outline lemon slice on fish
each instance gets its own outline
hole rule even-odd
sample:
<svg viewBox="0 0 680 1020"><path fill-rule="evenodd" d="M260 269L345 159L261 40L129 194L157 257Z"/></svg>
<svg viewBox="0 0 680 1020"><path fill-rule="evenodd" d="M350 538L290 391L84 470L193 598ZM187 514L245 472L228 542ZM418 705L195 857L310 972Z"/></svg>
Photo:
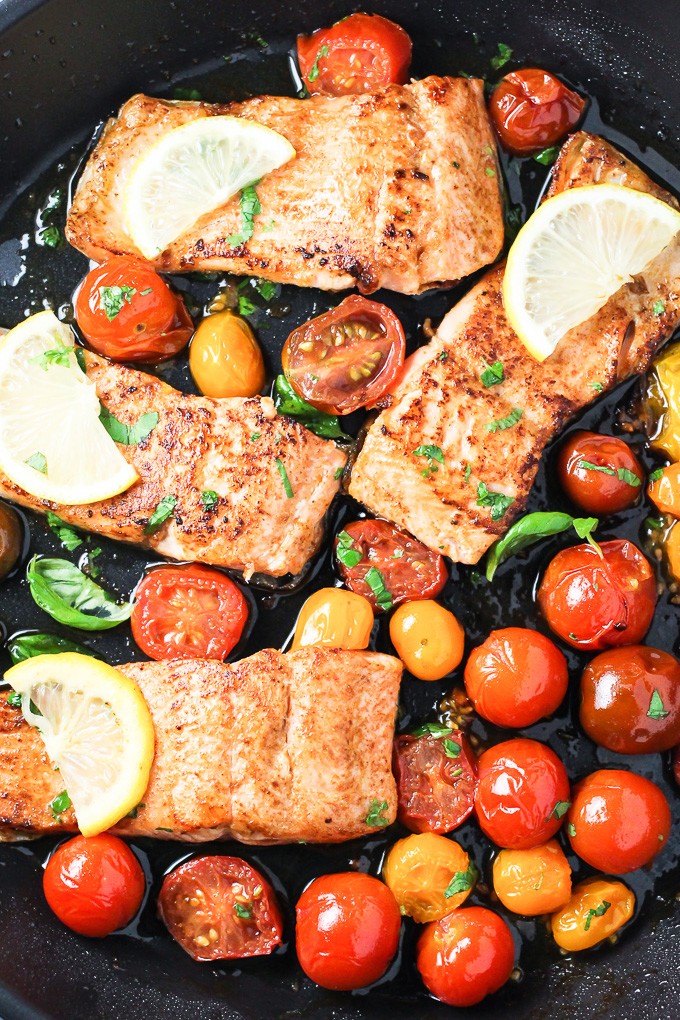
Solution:
<svg viewBox="0 0 680 1020"><path fill-rule="evenodd" d="M651 195L620 186L603 184L571 189L548 199L535 211L520 231L509 252L503 283L503 299L510 324L532 356L541 362L551 354L568 331L584 322L599 311L619 288L643 270L670 242L680 229L680 212Z"/></svg>
<svg viewBox="0 0 680 1020"><path fill-rule="evenodd" d="M132 170L123 190L124 226L133 243L146 258L153 259L205 214L222 206L239 191L291 160L296 154L295 149L281 134L252 120L229 116L216 116L197 119L169 131L140 158Z"/></svg>
<svg viewBox="0 0 680 1020"><path fill-rule="evenodd" d="M0 469L17 485L35 497L64 505L89 504L117 495L131 486L138 478L136 470L124 457L99 420L100 403L93 383L79 366L73 333L50 311L44 311L28 318L8 332L0 342Z"/></svg>
<svg viewBox="0 0 680 1020"><path fill-rule="evenodd" d="M114 668L85 655L69 652L32 657L10 668L4 678L22 698L22 711L28 723L39 730L51 762L58 769L75 811L80 830L84 836L93 836L111 827L141 802L147 787L154 754L154 727L149 709L137 684Z"/></svg>

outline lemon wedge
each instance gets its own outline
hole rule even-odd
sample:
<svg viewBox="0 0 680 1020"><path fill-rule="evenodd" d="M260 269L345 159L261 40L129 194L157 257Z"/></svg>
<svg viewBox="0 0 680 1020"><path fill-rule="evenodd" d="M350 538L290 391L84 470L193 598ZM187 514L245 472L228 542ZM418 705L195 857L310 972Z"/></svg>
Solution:
<svg viewBox="0 0 680 1020"><path fill-rule="evenodd" d="M252 120L229 116L199 118L169 131L138 160L131 172L123 190L123 213L125 230L139 251L147 258L153 259L205 214L223 205L239 191L295 157L295 149L282 135Z"/></svg>
<svg viewBox="0 0 680 1020"><path fill-rule="evenodd" d="M568 331L584 322L596 313L620 287L645 268L670 242L680 229L680 212L651 195L616 185L603 184L571 189L548 199L534 212L520 231L509 252L503 283L503 299L508 320L524 345L538 362L546 359Z"/></svg>
<svg viewBox="0 0 680 1020"><path fill-rule="evenodd" d="M0 469L16 484L37 498L65 505L89 504L114 496L130 487L139 478L134 468L124 457L99 420L100 404L94 385L79 366L72 331L49 310L28 318L8 332L0 342Z"/></svg>
<svg viewBox="0 0 680 1020"><path fill-rule="evenodd" d="M114 825L140 803L147 787L154 753L154 729L149 709L137 684L114 668L85 655L68 652L32 657L10 668L4 677L22 697L22 710L27 722L40 731L50 761L59 769L76 814L80 830L84 836L96 835Z"/></svg>

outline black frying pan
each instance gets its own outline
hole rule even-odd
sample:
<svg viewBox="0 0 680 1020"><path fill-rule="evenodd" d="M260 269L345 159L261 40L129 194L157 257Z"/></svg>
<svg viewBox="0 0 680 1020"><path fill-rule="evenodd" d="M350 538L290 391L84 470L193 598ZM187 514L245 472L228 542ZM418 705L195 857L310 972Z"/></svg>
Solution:
<svg viewBox="0 0 680 1020"><path fill-rule="evenodd" d="M308 31L352 11L351 2L301 3L293 9L279 0L250 0L250 4L185 0L0 0L0 211L9 210L0 224L0 324L12 325L47 298L55 308L65 302L87 265L75 252L33 249L34 214L52 186L67 184L95 126L136 89L171 95L173 83L200 80L205 99L219 100L253 92L292 92L285 55L298 31ZM184 852L182 845L138 843L154 885L140 920L125 934L101 942L81 940L60 926L44 905L40 891L41 865L52 844L43 840L34 845L0 847L0 1014L4 1020L47 1017L62 1020L185 1018L338 1018L447 1017L452 1011L425 997L412 964L415 926L405 927L402 968L366 995L342 996L324 992L303 979L290 946L273 957L218 967L194 964L171 942L154 916L154 901L162 875ZM665 161L680 166L680 15L677 0L586 2L507 0L501 5L459 0L437 4L376 0L365 6L400 21L415 39L414 73L486 73L499 40L511 45L518 61L546 66L599 99L587 121L680 191L680 177ZM544 1019L561 1017L678 1020L680 993L680 917L674 895L680 886L680 842L677 833L653 872L631 876L640 915L619 946L561 960L538 923L513 919L523 941L520 963L524 979L460 1018ZM472 570L455 567L445 597L475 642L495 625L537 620L530 600L532 580L557 545L502 569L492 590L476 583ZM268 871L285 899L289 937L293 903L311 876L358 865L376 872L391 833L339 847L230 848ZM237 652L241 655L284 640L311 585L332 580L325 555L313 568L317 579L290 593L258 592L254 627ZM578 738L574 698L558 717L528 731L558 749L574 779L615 759ZM335 302L325 295L285 288L280 313L260 335L272 373L290 326ZM6 630L45 626L18 573L0 588L0 616ZM441 318L455 296L441 293L416 301L380 294L404 319L411 346L420 340L424 317ZM106 585L126 594L146 564L144 554L103 541ZM402 724L431 715L444 687L406 683ZM648 642L678 652L678 610L662 598ZM634 397L635 384L628 383L582 419L591 427L612 430L617 412ZM140 656L124 627L100 637L98 647L113 662ZM560 505L547 454L530 506ZM635 768L661 782L677 812L678 798L659 755L636 760ZM35 517L29 522L32 552L56 551L56 540ZM545 171L529 165L521 172L522 197L528 205L540 188ZM638 540L644 510L629 511L614 522L617 532ZM469 825L456 836L486 866L489 862ZM192 386L183 363L162 371L177 386ZM208 299L215 285L184 282L199 303ZM478 726L481 739L499 740L500 733ZM582 660L570 652L571 671L576 675ZM31 270L22 276L22 253L29 254ZM234 50L239 58L228 64L221 58ZM336 515L357 512L343 504ZM382 633L377 647L389 647Z"/></svg>

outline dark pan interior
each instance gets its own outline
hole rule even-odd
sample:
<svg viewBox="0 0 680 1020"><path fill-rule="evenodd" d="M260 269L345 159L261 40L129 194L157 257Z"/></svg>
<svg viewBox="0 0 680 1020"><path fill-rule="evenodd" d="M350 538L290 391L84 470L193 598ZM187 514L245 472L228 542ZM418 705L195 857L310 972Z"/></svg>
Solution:
<svg viewBox="0 0 680 1020"><path fill-rule="evenodd" d="M285 55L296 36L353 11L347 2L284 4L277 0L233 4L179 0L0 0L0 210L9 210L0 225L0 325L12 325L47 300L54 308L66 302L87 264L77 253L34 248L34 217L51 186L68 182L95 126L136 89L171 95L173 85L200 82L206 100L269 92L293 93ZM42 840L36 845L0 847L0 1016L5 1020L47 1017L59 1020L250 1019L444 1017L452 1012L424 996L412 963L416 926L405 926L403 966L366 994L339 996L316 988L302 977L290 945L269 959L213 967L193 964L165 935L152 906L164 871L183 855L182 845L138 843L153 885L141 918L128 933L99 942L82 940L59 925L41 899L41 865L52 844ZM680 17L676 0L657 0L652 9L636 0L579 4L556 0L549 5L511 0L498 4L458 0L436 4L393 0L365 5L402 23L415 40L414 73L486 73L499 40L512 46L516 61L546 66L597 98L586 125L603 133L680 192L680 135ZM513 919L522 936L521 981L459 1018L547 1020L573 1013L584 1019L677 1020L680 997L680 916L674 896L680 887L680 842L677 832L653 872L631 875L641 915L619 946L561 960L537 923ZM535 622L530 583L560 542L502 568L492 590L470 570L454 568L445 596L474 642L496 625ZM385 845L395 838L393 830L368 842L334 847L228 848L261 866L283 893L289 938L295 898L312 875L359 865L376 873ZM311 586L333 581L325 554L301 587L292 593L257 591L253 626L237 653L283 643ZM578 738L574 697L557 717L526 732L549 742L565 760L573 779L616 758ZM271 374L277 371L280 348L291 326L336 302L321 293L286 288L276 317L267 317L259 334ZM0 619L7 632L38 627L59 632L33 605L19 573L0 589ZM420 328L427 315L437 321L453 302L453 294L439 293L417 301L379 294L403 318L411 348L422 339ZM104 582L113 590L126 595L148 561L145 554L104 541ZM403 726L431 715L447 686L410 683L405 690ZM678 653L678 610L662 597L648 642ZM636 388L630 383L586 414L586 424L609 431ZM124 626L97 639L97 647L113 662L141 656ZM511 185L514 201L531 202L546 175L542 167L528 165ZM547 454L530 506L562 508ZM678 798L660 756L638 759L634 769L659 781L677 808ZM56 552L59 544L39 520L30 520L32 552ZM644 507L613 520L617 532L639 541ZM468 825L457 837L487 867L489 860ZM165 377L182 388L192 385L182 362L162 370ZM200 305L214 290L214 285L180 281ZM21 274L21 254L29 256L31 270L12 287L6 282ZM576 676L583 659L570 653L571 674ZM501 739L500 732L479 728L481 738ZM357 511L342 503L334 513L344 516ZM382 633L377 647L389 647Z"/></svg>

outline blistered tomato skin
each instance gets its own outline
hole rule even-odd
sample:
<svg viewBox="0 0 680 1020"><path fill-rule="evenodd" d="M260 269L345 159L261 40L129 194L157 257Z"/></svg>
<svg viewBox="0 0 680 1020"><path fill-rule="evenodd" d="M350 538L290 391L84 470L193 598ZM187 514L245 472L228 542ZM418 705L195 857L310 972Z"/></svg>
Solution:
<svg viewBox="0 0 680 1020"><path fill-rule="evenodd" d="M666 844L671 829L671 812L666 797L655 783L632 772L604 768L589 775L574 788L572 803L567 816L567 830L573 851L594 868L614 874L625 874L650 863Z"/></svg>
<svg viewBox="0 0 680 1020"><path fill-rule="evenodd" d="M451 832L465 821L473 811L477 781L476 759L464 734L457 730L444 730L443 735L437 736L429 732L421 735L403 734L397 737L394 744L393 769L397 783L398 801L398 819L405 827L417 833L432 832L443 834Z"/></svg>
<svg viewBox="0 0 680 1020"><path fill-rule="evenodd" d="M614 934L632 917L635 909L635 895L621 882L603 878L592 878L576 885L568 902L551 917L552 934L558 946L568 952L575 952L588 949Z"/></svg>
<svg viewBox="0 0 680 1020"><path fill-rule="evenodd" d="M201 321L192 340L189 351L189 363L192 376L201 393L212 398L242 397L253 397L261 391L265 382L265 369L261 350L247 322L230 311L223 311L208 316Z"/></svg>
<svg viewBox="0 0 680 1020"><path fill-rule="evenodd" d="M565 904L569 899L571 892L571 869L562 848L555 839L531 849L517 850L504 849L500 851L493 863L493 888L500 901L509 911L526 916L534 916L550 913Z"/></svg>
<svg viewBox="0 0 680 1020"><path fill-rule="evenodd" d="M585 100L547 71L537 68L527 68L508 73L493 90L489 105L491 117L502 144L511 153L524 156L553 145L565 136L578 123L585 106Z"/></svg>
<svg viewBox="0 0 680 1020"><path fill-rule="evenodd" d="M581 679L581 699L580 718L582 726L591 739L602 746L622 754L644 754L668 750L680 742L680 662L667 652L642 645L606 651L597 656L586 666Z"/></svg>
<svg viewBox="0 0 680 1020"><path fill-rule="evenodd" d="M582 509L593 514L614 514L635 504L641 493L645 475L642 466L629 446L620 438L584 431L577 431L569 435L560 452L558 459L558 472L562 487L571 500Z"/></svg>
<svg viewBox="0 0 680 1020"><path fill-rule="evenodd" d="M311 645L321 645L329 647L348 649L365 649L368 645L374 621L373 609L367 599L351 591L335 588L322 588L311 595L304 604L298 617L291 651Z"/></svg>
<svg viewBox="0 0 680 1020"><path fill-rule="evenodd" d="M440 680L459 666L464 654L465 635L462 627L453 614L433 600L422 600L400 605L390 619L390 637L400 658L410 673L422 680Z"/></svg>
<svg viewBox="0 0 680 1020"><path fill-rule="evenodd" d="M474 886L476 871L470 871L470 860L468 854L454 841L433 833L421 833L398 841L389 851L383 869L383 879L395 896L402 914L412 917L416 922L423 923L438 920L463 904Z"/></svg>
<svg viewBox="0 0 680 1020"><path fill-rule="evenodd" d="M535 740L519 738L493 746L483 753L478 762L479 777L475 805L476 815L483 832L500 847L512 849L527 849L545 842L553 836L561 826L570 798L569 780L564 766L551 749Z"/></svg>
<svg viewBox="0 0 680 1020"><path fill-rule="evenodd" d="M430 993L446 1004L457 1007L472 1006L500 988L509 978L513 970L515 953L512 935L508 926L502 918L486 908L469 907L456 910L440 920L428 925L419 939L417 951L417 966L423 981Z"/></svg>

